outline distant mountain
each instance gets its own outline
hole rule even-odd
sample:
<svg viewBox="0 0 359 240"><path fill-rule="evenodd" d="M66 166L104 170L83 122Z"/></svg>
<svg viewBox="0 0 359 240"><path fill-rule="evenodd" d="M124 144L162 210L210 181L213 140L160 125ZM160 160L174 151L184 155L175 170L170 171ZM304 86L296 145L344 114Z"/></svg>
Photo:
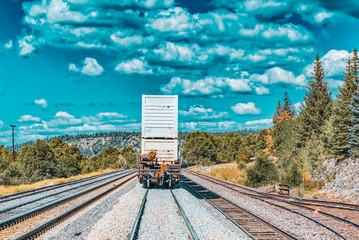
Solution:
<svg viewBox="0 0 359 240"><path fill-rule="evenodd" d="M87 157L91 156L96 155L104 149L111 146L116 148L120 150L124 147L129 146L133 147L136 152L140 151L141 132L99 132L101 133L86 134L66 135L58 136L61 140L67 143L77 146L81 151L83 155ZM179 132L178 136L179 144L179 151L181 151L185 139L188 132ZM244 136L250 134L256 134L259 132L256 130L242 130L236 132ZM36 142L32 141L24 143L15 145L15 150L19 152L21 148L26 145L32 145ZM223 135L228 132L218 132L213 134ZM53 138L44 139L45 142L49 143Z"/></svg>

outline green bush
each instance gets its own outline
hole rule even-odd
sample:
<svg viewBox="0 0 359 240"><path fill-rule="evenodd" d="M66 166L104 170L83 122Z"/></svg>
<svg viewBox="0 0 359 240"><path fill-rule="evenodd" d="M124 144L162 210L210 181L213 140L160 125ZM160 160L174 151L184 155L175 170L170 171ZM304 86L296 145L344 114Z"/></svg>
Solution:
<svg viewBox="0 0 359 240"><path fill-rule="evenodd" d="M268 158L263 152L256 157L256 160L253 166L246 168L246 170L248 178L246 184L250 186L258 186L268 184L272 182L273 180L277 180L278 178L278 171L274 163L270 160L268 160Z"/></svg>

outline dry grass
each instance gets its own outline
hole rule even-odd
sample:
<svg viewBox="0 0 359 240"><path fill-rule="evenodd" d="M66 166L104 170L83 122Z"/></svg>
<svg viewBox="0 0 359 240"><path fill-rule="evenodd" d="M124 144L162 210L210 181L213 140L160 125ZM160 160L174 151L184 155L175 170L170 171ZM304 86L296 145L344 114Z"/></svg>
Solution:
<svg viewBox="0 0 359 240"><path fill-rule="evenodd" d="M236 162L231 162L233 163L229 163L214 165L211 167L202 167L202 169L198 169L196 166L192 166L188 168L190 170L208 175L224 180L239 184L244 184L247 179L247 175L245 171L242 169L238 168Z"/></svg>
<svg viewBox="0 0 359 240"><path fill-rule="evenodd" d="M111 170L99 170L99 171L86 174L78 175L67 178L60 178L48 179L30 184L27 184L15 186L8 186L0 185L0 196L8 194L16 193L30 190L35 189L49 185L57 184L69 181L76 179L80 179L93 176L102 174L106 172L109 172Z"/></svg>

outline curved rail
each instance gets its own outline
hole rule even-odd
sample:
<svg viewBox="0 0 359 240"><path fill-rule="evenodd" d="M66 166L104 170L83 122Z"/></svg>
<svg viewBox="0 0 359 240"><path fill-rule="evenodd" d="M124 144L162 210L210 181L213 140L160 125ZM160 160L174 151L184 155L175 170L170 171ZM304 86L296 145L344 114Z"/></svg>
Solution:
<svg viewBox="0 0 359 240"><path fill-rule="evenodd" d="M123 175L124 173L131 172L129 171L121 171L120 173L111 175L103 178L97 179L96 179L93 181L85 183L81 185L77 186L67 189L51 194L29 201L27 201L23 203L11 206L11 207L1 210L0 209L0 214L2 214L10 211L14 209L28 205L44 199L48 198L68 192L73 190L76 189L90 185L92 185L105 180L108 179ZM89 179L92 180L94 179ZM15 199L10 199L13 200Z"/></svg>
<svg viewBox="0 0 359 240"><path fill-rule="evenodd" d="M177 205L184 220L187 226L188 230L189 230L193 240L198 240L197 234L195 232L191 224L182 208L179 203L177 199L172 190L171 188L170 191Z"/></svg>
<svg viewBox="0 0 359 240"><path fill-rule="evenodd" d="M32 239L37 237L45 232L63 221L67 218L78 212L87 206L103 197L129 181L134 179L137 176L135 175L103 192L79 205L54 218L24 234L14 239L18 240L31 239ZM126 175L127 176L131 174Z"/></svg>
<svg viewBox="0 0 359 240"><path fill-rule="evenodd" d="M149 193L150 188L148 188L145 193L138 213L136 218L130 235L129 240L135 240L137 237L138 231L140 224L140 223L144 210L147 199L148 191Z"/></svg>
<svg viewBox="0 0 359 240"><path fill-rule="evenodd" d="M205 175L191 172L189 173L207 180L207 181L218 184L219 185L225 187L229 189L248 196L253 198L267 203L274 206L279 207L286 210L299 215L308 219L327 229L343 239L346 239L343 235L333 229L322 223L304 214L284 206L268 201L267 201L262 198L266 198L290 204L316 212L350 224L358 228L359 226L359 225L348 220L338 217L334 215L305 206L281 199L278 199L274 197L270 196L266 196L266 194L265 193L257 194L253 194L246 192L240 191L231 187L227 186L229 185L243 189L242 188L242 186L239 186L235 184L231 183ZM243 187L245 190L249 191L249 189L247 188ZM257 191L253 192L259 193L261 193Z"/></svg>
<svg viewBox="0 0 359 240"><path fill-rule="evenodd" d="M268 237L278 239L298 239L298 238L274 225L248 210L243 208L229 200L205 188L201 185L183 176L182 177L183 183L199 196L206 201L220 212L233 223L244 232L252 239L268 239Z"/></svg>
<svg viewBox="0 0 359 240"><path fill-rule="evenodd" d="M0 203L1 203L18 199L24 197L30 196L36 194L52 190L66 186L72 185L75 184L94 179L103 177L103 176L116 174L117 173L123 172L125 170L117 170L119 171L110 172L90 177L81 179L73 180L57 184L29 190L21 192L6 195L0 196Z"/></svg>
<svg viewBox="0 0 359 240"><path fill-rule="evenodd" d="M258 194L275 197L278 198L284 198L291 202L298 203L305 205L322 206L322 207L333 208L343 209L346 210L359 211L359 205L357 204L344 203L340 202L332 201L321 200L315 199L301 198L290 196L281 195L270 193L261 192L251 188L236 184L230 182L215 178L211 176L200 174L196 172L190 170L182 169L182 171L199 176L199 175L208 177L209 178L231 185L233 185L244 190L254 192Z"/></svg>
<svg viewBox="0 0 359 240"><path fill-rule="evenodd" d="M116 178L97 185L93 187L65 197L50 203L46 204L45 205L28 211L24 213L18 214L16 215L0 221L0 230L2 230L14 225L27 219L35 216L48 210L67 202L71 200L81 196L98 189L102 187L112 183L122 178L135 173L135 171L131 171L130 173L127 173Z"/></svg>

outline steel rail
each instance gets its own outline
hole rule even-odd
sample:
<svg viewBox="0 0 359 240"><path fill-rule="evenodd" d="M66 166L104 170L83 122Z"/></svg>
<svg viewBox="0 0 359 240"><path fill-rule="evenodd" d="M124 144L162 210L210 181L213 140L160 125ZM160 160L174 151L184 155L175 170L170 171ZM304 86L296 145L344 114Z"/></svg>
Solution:
<svg viewBox="0 0 359 240"><path fill-rule="evenodd" d="M183 218L184 219L188 229L190 232L193 240L198 240L197 234L195 233L194 229L186 215L178 201L171 188L170 191L177 205L177 206L179 209Z"/></svg>
<svg viewBox="0 0 359 240"><path fill-rule="evenodd" d="M133 226L131 233L129 237L129 240L133 240L137 239L138 230L140 225L140 223L144 210L147 199L148 191L149 193L150 188L148 188L145 193L139 210Z"/></svg>
<svg viewBox="0 0 359 240"><path fill-rule="evenodd" d="M359 228L359 224L353 222L335 215L316 209L306 206L302 205L302 203L288 200L284 200L271 195L269 197L266 193L262 193L257 191L252 191L258 194L255 194L239 191L230 187L226 186L228 185L247 190L247 191L251 191L250 189L244 188L242 186L225 181L205 175L190 172L190 174L192 174L205 179L212 182L216 181L216 184L218 184L224 187L228 188L232 190L249 196L255 198L261 198L257 200L261 200L264 198L272 199L278 201L297 206L306 209L318 212L319 213L330 217L335 219L349 224L357 228ZM332 229L331 231L335 232L336 231ZM328 229L330 227L324 226Z"/></svg>
<svg viewBox="0 0 359 240"><path fill-rule="evenodd" d="M119 187L123 185L129 181L134 179L137 176L135 175L118 184L109 189L104 192L99 194L93 198L92 198L77 206L54 218L35 228L31 230L16 238L15 239L17 240L32 239L37 237L45 232L63 221L86 207L94 202L107 195Z"/></svg>
<svg viewBox="0 0 359 240"><path fill-rule="evenodd" d="M110 172L86 178L73 180L57 184L29 190L21 192L6 195L0 196L0 203L1 203L18 199L18 198L25 197L44 192L59 188L66 186L71 185L98 178L108 175L110 175L123 172L125 170L117 170L119 171Z"/></svg>
<svg viewBox="0 0 359 240"><path fill-rule="evenodd" d="M57 201L46 204L43 206L27 211L27 212L15 215L8 218L0 221L0 230L2 230L18 223L25 220L26 219L33 217L43 212L53 208L62 204L78 197L86 194L90 192L98 189L102 187L118 180L127 176L135 173L135 171L128 173L123 174L125 175L118 176L118 178L113 179L104 183L98 184L97 185L93 187L65 197L58 200Z"/></svg>
<svg viewBox="0 0 359 240"><path fill-rule="evenodd" d="M231 185L235 186L242 189L254 192L258 194L279 198L294 199L301 202L299 203L301 204L319 206L321 206L331 208L335 208L347 210L359 211L359 205L355 204L337 202L333 201L319 200L317 199L297 198L298 197L280 195L269 193L262 192L246 187L226 181L219 179L215 178L211 176L200 174L191 170L182 169L184 170L182 171L198 176L205 176L212 179ZM307 203L303 203L305 202L312 202L316 204ZM340 206L334 206L329 204L335 204ZM343 206L347 206L348 207L343 207ZM293 200L289 200L287 201L291 201Z"/></svg>
<svg viewBox="0 0 359 240"><path fill-rule="evenodd" d="M283 234L286 238L290 239L294 239L298 240L298 238L287 232L267 221L255 214L248 210L243 208L237 204L215 193L214 193L227 202L233 205L252 216L256 219L273 229L278 233ZM216 206L204 196L189 185L185 182L184 181L182 182L191 189L211 205L215 207L220 212L225 216L233 223L242 230L250 237L253 239L257 239L251 234L236 222L229 216ZM203 186L194 181L187 178L186 179L205 189ZM207 189L210 193L211 191Z"/></svg>
<svg viewBox="0 0 359 240"><path fill-rule="evenodd" d="M279 207L288 211L292 212L308 219L327 229L337 235L343 239L346 239L343 235L333 229L318 221L306 215L294 210L289 208L263 199L264 198L272 199L278 201L283 202L297 206L310 210L315 211L339 220L350 224L356 227L359 227L359 225L354 223L350 221L322 211L311 208L298 204L292 203L292 202L280 199L270 196L262 196L254 194L244 192L240 191L237 190L227 186L225 184L219 183L217 182L223 182L223 181L215 179L213 180L207 176L199 174L193 174L195 175L213 183L215 183L221 186L225 187L229 189L248 196L253 198L267 203L274 206ZM230 184L230 185L234 185L236 187L241 188L234 184Z"/></svg>
<svg viewBox="0 0 359 240"><path fill-rule="evenodd" d="M99 179L95 179L94 181L90 182L64 190L48 195L29 201L1 210L0 209L0 214L2 214L10 211L17 208L22 207L29 204L45 199L51 197L67 192L71 191L75 189L90 185L95 184L104 180L105 180L119 176L123 175L124 173L131 172L126 170L127 171L123 171L117 174L111 175L104 178ZM49 204L51 202L50 200ZM92 180L94 179L90 179ZM56 201L55 199L54 201Z"/></svg>

